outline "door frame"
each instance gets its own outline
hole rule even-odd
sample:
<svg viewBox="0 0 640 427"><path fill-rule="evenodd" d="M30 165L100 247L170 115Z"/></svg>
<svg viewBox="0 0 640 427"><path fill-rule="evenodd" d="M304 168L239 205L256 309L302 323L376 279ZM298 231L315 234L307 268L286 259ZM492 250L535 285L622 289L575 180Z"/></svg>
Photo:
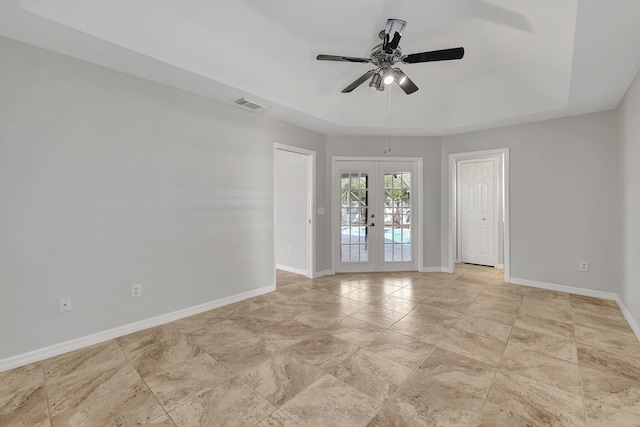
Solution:
<svg viewBox="0 0 640 427"><path fill-rule="evenodd" d="M417 176L418 188L417 194L414 196L418 214L416 229L416 263L417 271L421 272L424 270L423 263L423 168L423 158L419 157L377 157L355 156L332 156L331 163L331 200L329 204L331 211L331 261L332 271L335 272L338 253L336 249L337 241L339 214L335 204L339 197L338 183L335 180L336 163L341 161L382 162L410 162L415 163Z"/></svg>
<svg viewBox="0 0 640 427"><path fill-rule="evenodd" d="M455 263L458 259L457 231L458 227L457 220L457 193L458 163L471 161L492 160L497 162L496 176L499 190L502 195L502 206L504 224L503 247L504 280L509 283L510 277L510 249L509 194L509 148L449 154L448 171L449 184L448 189L448 240L449 244L447 265L442 269L453 274L455 270ZM495 257L498 253L497 249L498 237L496 237L494 243ZM499 237L499 227L495 226L495 233ZM502 176L502 187L500 190L500 176ZM496 202L499 203L500 197L496 197ZM495 215L497 221L499 215Z"/></svg>
<svg viewBox="0 0 640 427"><path fill-rule="evenodd" d="M315 193L316 183L316 152L311 150L275 142L274 145L274 157L273 161L274 167L274 190L273 194L274 200L274 233L276 228L275 205L275 196L276 192L275 177L275 164L276 158L275 154L277 150L286 151L306 156L307 164L307 197L306 201L307 229L307 268L306 277L311 278L316 278L315 263L315 249L316 227L314 214L316 201ZM274 270L274 284L275 282L276 266L275 251L273 260ZM275 234L274 236L274 247L275 245Z"/></svg>

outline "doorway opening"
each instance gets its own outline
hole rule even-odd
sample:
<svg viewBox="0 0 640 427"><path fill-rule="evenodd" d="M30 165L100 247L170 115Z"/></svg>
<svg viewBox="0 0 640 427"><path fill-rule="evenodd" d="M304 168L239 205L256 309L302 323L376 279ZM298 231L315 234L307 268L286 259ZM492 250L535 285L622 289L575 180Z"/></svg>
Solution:
<svg viewBox="0 0 640 427"><path fill-rule="evenodd" d="M315 265L314 261L315 223L313 215L315 195L315 152L297 147L276 143L274 147L274 247L275 269L302 275L313 279L315 272Z"/></svg>
<svg viewBox="0 0 640 427"><path fill-rule="evenodd" d="M456 262L489 266L504 269L505 282L509 281L510 276L509 251L509 165L508 148L474 152L449 154L449 254L448 265L444 268L450 272L454 272Z"/></svg>

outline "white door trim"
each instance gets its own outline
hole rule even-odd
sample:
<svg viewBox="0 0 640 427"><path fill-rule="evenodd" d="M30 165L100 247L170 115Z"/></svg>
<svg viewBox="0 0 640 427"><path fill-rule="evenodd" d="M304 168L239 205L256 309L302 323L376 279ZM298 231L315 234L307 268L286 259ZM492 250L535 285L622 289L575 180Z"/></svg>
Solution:
<svg viewBox="0 0 640 427"><path fill-rule="evenodd" d="M423 158L419 157L372 157L350 156L332 156L331 167L331 200L329 204L331 212L331 269L334 273L336 269L336 237L338 233L338 213L334 205L335 202L338 198L338 187L334 181L335 174L336 162L341 161L381 161L385 162L389 161L408 162L416 162L418 190L415 196L418 210L418 215L416 227L417 240L416 251L417 263L416 265L419 272L424 271L423 248L423 188L424 184L423 179Z"/></svg>
<svg viewBox="0 0 640 427"><path fill-rule="evenodd" d="M504 233L503 255L504 271L504 278L505 282L509 282L510 278L510 265L509 232L510 228L509 217L509 148L503 148L501 149L496 149L472 152L449 154L448 171L449 184L448 187L448 213L446 217L448 218L448 241L449 243L447 264L445 268L447 272L454 272L455 268L456 255L457 215L457 166L458 162L462 161L486 159L486 160L497 159L498 168L501 168L501 173L504 186L502 190L503 197ZM498 226L495 231L498 232Z"/></svg>
<svg viewBox="0 0 640 427"><path fill-rule="evenodd" d="M316 152L311 150L279 143L274 143L274 169L275 167L275 151L279 150L291 152L307 156L307 273L307 277L312 278L316 278L315 263L315 244L316 230L315 211L316 199L315 195L316 181ZM274 253L274 284L275 282L275 274L276 266ZM275 197L275 172L274 174L274 199ZM274 231L275 229L275 214L274 216Z"/></svg>

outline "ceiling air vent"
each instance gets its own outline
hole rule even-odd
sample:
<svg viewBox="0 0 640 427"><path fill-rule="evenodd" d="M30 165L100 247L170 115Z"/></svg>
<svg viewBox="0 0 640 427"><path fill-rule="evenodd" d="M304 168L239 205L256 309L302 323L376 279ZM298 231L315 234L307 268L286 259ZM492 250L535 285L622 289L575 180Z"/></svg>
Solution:
<svg viewBox="0 0 640 427"><path fill-rule="evenodd" d="M262 109L266 109L270 108L266 106L245 98L241 98L241 99L235 101L236 103L237 104L245 108L249 109L253 111L258 111Z"/></svg>

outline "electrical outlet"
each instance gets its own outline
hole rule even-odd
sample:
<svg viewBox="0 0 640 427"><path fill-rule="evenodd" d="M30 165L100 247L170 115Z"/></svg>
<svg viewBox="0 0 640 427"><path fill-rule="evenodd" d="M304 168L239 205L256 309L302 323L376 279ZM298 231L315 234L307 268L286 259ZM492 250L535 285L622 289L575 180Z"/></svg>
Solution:
<svg viewBox="0 0 640 427"><path fill-rule="evenodd" d="M140 297L142 294L142 284L133 284L131 288L131 296L134 297Z"/></svg>
<svg viewBox="0 0 640 427"><path fill-rule="evenodd" d="M589 269L589 263L586 261L579 261L579 270L587 272Z"/></svg>
<svg viewBox="0 0 640 427"><path fill-rule="evenodd" d="M71 302L71 297L61 297L59 301L59 310L60 312L64 312L71 311L72 307Z"/></svg>
<svg viewBox="0 0 640 427"><path fill-rule="evenodd" d="M288 254L292 254L292 246L288 246L287 251Z"/></svg>

